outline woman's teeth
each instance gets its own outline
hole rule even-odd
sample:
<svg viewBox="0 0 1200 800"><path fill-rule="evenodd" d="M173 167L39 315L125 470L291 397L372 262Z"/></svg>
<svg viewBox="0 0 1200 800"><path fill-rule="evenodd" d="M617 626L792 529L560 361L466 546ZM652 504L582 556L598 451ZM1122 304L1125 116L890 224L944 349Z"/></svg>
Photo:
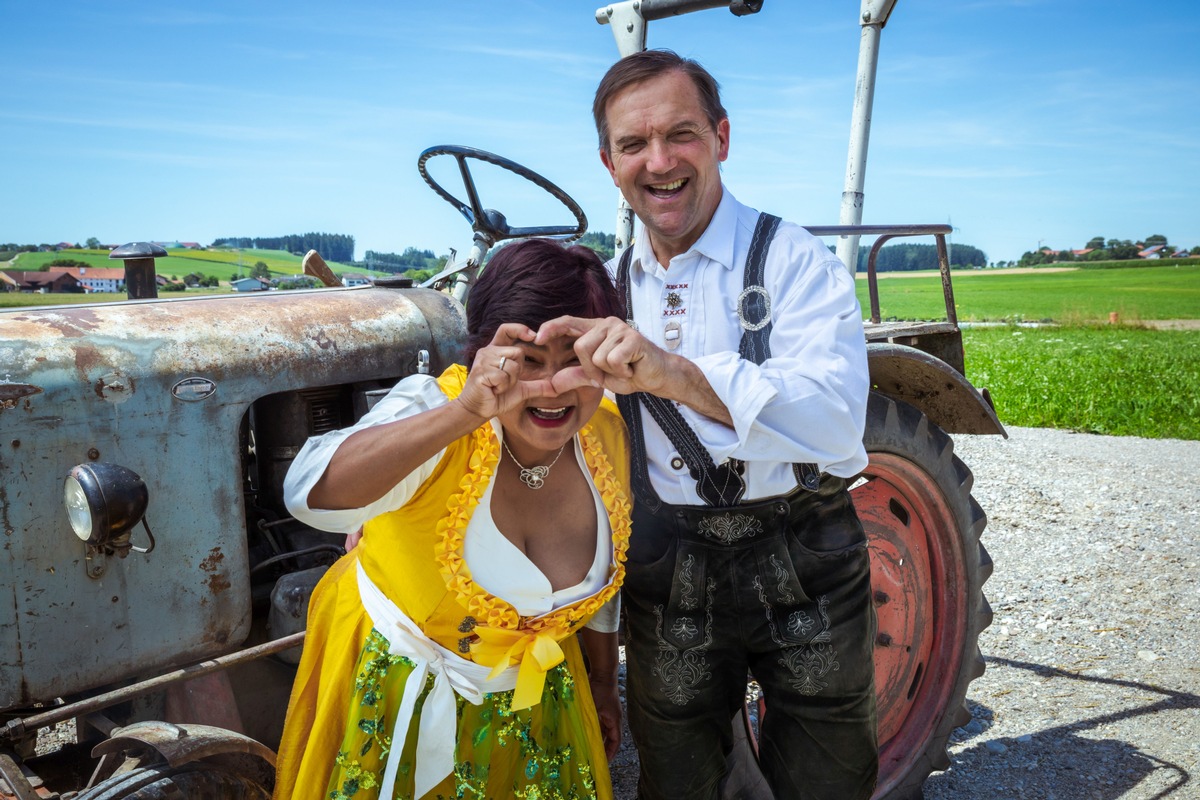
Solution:
<svg viewBox="0 0 1200 800"><path fill-rule="evenodd" d="M544 408L531 408L530 411L535 417L546 420L555 420L560 419L568 413L569 408L548 409Z"/></svg>

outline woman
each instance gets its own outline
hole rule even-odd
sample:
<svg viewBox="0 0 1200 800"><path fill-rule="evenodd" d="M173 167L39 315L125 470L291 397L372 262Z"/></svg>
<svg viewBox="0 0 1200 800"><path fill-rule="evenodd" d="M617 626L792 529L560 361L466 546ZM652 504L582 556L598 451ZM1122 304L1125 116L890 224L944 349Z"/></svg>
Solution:
<svg viewBox="0 0 1200 800"><path fill-rule="evenodd" d="M589 249L530 239L499 249L472 291L467 311L469 371L456 364L439 377L413 376L402 381L354 427L308 441L284 483L288 507L298 518L324 530L349 531L366 524L361 542L328 571L311 599L306 640L279 752L277 798L450 797L611 798L607 761L618 747L620 711L617 690L616 600L629 532L628 472L625 431L614 406L591 384L559 391L550 382L558 372L577 364L569 338L535 346L535 332L544 321L566 314L601 318L619 310L619 301L602 263ZM578 640L582 639L592 674L585 671Z"/></svg>

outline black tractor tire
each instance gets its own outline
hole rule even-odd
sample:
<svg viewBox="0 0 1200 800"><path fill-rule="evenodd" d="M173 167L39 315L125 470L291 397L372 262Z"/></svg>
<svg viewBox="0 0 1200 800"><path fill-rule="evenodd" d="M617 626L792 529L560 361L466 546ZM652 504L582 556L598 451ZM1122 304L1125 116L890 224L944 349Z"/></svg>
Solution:
<svg viewBox="0 0 1200 800"><path fill-rule="evenodd" d="M980 540L987 518L972 496L973 473L954 453L952 439L922 412L903 402L872 391L869 400L864 443L871 463L850 491L868 536L872 566L872 587L878 620L875 655L879 721L880 773L874 800L918 800L929 773L949 767L947 744L952 731L971 719L964 700L970 683L984 673L984 663L978 647L979 633L991 623L992 613L982 590L992 570L992 562Z"/></svg>
<svg viewBox="0 0 1200 800"><path fill-rule="evenodd" d="M157 764L117 774L76 795L75 800L209 800L269 800L272 790L252 777L227 770L201 761L175 766Z"/></svg>

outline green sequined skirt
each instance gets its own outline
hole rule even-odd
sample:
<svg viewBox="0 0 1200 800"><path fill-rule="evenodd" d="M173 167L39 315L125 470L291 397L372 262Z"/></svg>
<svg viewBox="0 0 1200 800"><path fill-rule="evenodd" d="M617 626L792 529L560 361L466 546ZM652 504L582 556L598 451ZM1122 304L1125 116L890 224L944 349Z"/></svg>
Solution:
<svg viewBox="0 0 1200 800"><path fill-rule="evenodd" d="M485 694L479 706L457 697L457 734L454 772L428 794L427 798L486 800L515 797L524 800L606 800L607 764L593 764L594 753L604 751L598 746L599 732L585 721L575 678L565 661L548 671L541 703L514 713L511 709L512 691ZM366 800L378 797L389 750L393 721L414 662L403 656L388 654L388 641L373 629L360 655L346 729L325 795L332 800ZM431 675L417 701L399 765L394 798L413 798L414 757L423 703L433 684ZM601 791L597 787L596 769L603 770Z"/></svg>

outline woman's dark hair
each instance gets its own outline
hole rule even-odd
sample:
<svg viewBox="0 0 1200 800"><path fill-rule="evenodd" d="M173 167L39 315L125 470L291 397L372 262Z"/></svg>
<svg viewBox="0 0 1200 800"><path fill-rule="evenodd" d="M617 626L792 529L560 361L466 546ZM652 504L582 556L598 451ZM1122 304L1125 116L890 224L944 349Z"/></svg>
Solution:
<svg viewBox="0 0 1200 800"><path fill-rule="evenodd" d="M607 113L607 104L614 96L628 87L676 71L681 72L690 78L697 90L702 108L710 125L715 126L728 115L721 102L719 84L707 70L695 60L683 57L668 49L651 49L625 56L610 67L598 86L593 100L593 116L598 135L600 149L611 154Z"/></svg>
<svg viewBox="0 0 1200 800"><path fill-rule="evenodd" d="M467 304L467 340L466 363L469 369L478 350L490 344L499 325L516 321L536 330L546 321L566 315L590 318L622 316L620 299L603 263L593 250L580 246L565 246L553 240L536 238L518 241L503 247L494 253L470 293Z"/></svg>

